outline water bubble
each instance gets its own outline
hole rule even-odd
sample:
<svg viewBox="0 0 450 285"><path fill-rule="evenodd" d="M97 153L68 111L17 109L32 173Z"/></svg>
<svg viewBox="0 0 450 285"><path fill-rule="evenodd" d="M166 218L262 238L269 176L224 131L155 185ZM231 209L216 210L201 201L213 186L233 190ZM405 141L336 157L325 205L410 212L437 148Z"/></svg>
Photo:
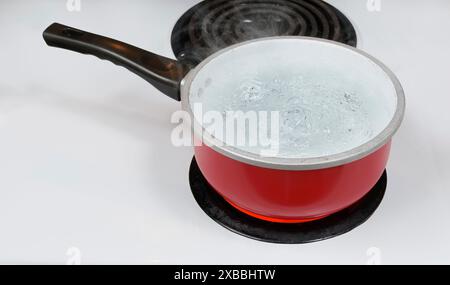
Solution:
<svg viewBox="0 0 450 285"><path fill-rule="evenodd" d="M199 88L197 93L197 97L201 98L204 92L204 89L203 88Z"/></svg>

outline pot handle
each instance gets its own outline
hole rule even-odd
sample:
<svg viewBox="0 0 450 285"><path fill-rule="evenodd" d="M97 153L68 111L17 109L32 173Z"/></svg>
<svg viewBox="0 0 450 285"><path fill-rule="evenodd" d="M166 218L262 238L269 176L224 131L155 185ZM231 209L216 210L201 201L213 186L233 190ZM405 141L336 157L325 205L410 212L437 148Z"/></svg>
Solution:
<svg viewBox="0 0 450 285"><path fill-rule="evenodd" d="M43 33L43 37L45 41L49 46L61 48L85 54L97 56L98 58L110 61L117 65L124 67L141 77L168 96L180 102L180 84L189 69L177 61L161 56L155 54L136 47L113 39L90 33L56 23L54 23L47 28Z"/></svg>

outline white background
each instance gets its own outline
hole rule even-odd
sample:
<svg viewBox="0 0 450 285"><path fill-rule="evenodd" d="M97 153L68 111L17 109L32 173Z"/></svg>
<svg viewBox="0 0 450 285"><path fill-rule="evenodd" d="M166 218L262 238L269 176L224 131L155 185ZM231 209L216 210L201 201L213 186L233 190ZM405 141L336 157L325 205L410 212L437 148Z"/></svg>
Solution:
<svg viewBox="0 0 450 285"><path fill-rule="evenodd" d="M407 113L403 126L395 138L388 170L389 183L385 199L379 209L367 223L347 234L327 241L305 245L276 245L257 242L232 233L213 222L199 209L190 192L188 181L188 169L193 154L190 148L174 148L170 142L170 117L180 106L128 71L93 57L46 47L41 35L43 30L54 21L119 39L172 58L170 36L173 25L183 12L199 1L188 0L81 1L81 12L68 12L65 0L43 1L0 1L0 263L62 264L80 261L84 264L114 263L175 264L217 263L222 264L291 264L442 263L450 263L450 129L450 33L450 1L381 0L381 11L369 12L365 0L328 1L344 12L356 26L360 36L361 48L377 57L391 67L403 84L407 98Z"/></svg>

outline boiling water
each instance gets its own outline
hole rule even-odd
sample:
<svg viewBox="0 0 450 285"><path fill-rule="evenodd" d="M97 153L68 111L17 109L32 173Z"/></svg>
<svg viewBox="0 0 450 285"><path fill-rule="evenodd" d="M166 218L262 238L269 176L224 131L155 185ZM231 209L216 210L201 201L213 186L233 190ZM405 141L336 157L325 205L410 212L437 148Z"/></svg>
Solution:
<svg viewBox="0 0 450 285"><path fill-rule="evenodd" d="M222 113L229 111L278 111L280 118L279 157L292 158L306 158L326 156L341 153L359 147L383 132L392 120L397 108L397 90L388 74L373 60L353 50L326 42L308 39L290 38L273 39L257 41L228 50L206 62L198 72L189 87L189 103L202 103L204 111L218 111ZM258 155L264 147L248 145L244 147L235 144L236 147ZM251 130L247 135L255 137Z"/></svg>
<svg viewBox="0 0 450 285"><path fill-rule="evenodd" d="M192 101L202 102L206 101L207 110L219 110L225 115L227 111L279 111L279 157L317 157L334 154L352 149L370 140L374 135L373 129L363 101L356 91L347 89L340 83L338 78L322 77L321 79L314 75L283 75L269 78L256 75L239 81L231 94L225 90L223 94L218 94L220 99L208 100L201 91ZM253 153L259 154L261 150L260 146L245 145L239 147Z"/></svg>

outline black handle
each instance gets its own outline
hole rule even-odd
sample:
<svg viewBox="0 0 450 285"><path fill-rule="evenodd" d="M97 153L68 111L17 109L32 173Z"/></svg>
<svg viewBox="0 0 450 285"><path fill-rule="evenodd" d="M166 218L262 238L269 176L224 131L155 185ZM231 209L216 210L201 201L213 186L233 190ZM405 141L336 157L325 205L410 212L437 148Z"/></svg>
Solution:
<svg viewBox="0 0 450 285"><path fill-rule="evenodd" d="M49 46L62 48L85 54L90 54L124 67L146 80L158 89L168 96L180 102L180 83L189 69L175 60L169 59L116 40L76 29L56 23L54 23L45 30L43 34L44 39Z"/></svg>

